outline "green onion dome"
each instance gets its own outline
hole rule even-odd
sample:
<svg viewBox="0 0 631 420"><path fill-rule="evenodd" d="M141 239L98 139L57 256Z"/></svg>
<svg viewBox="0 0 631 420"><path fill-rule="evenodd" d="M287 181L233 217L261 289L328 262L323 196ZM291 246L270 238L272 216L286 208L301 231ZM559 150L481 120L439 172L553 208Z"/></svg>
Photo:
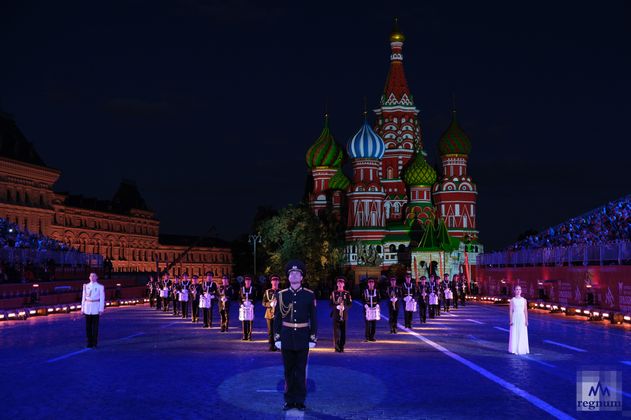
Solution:
<svg viewBox="0 0 631 420"><path fill-rule="evenodd" d="M452 113L452 122L448 128L441 137L438 143L438 147L440 155L456 154L469 155L471 151L471 143L469 138L460 127L457 121L455 109Z"/></svg>
<svg viewBox="0 0 631 420"><path fill-rule="evenodd" d="M437 176L436 171L426 162L423 151L418 151L414 160L406 169L403 175L403 179L406 184L410 186L419 186L423 185L430 186L436 182Z"/></svg>
<svg viewBox="0 0 631 420"><path fill-rule="evenodd" d="M325 116L325 125L320 135L313 145L308 150L306 156L306 162L309 168L324 167L338 167L341 165L343 157L343 150L335 141L329 130L328 123L328 116Z"/></svg>
<svg viewBox="0 0 631 420"><path fill-rule="evenodd" d="M347 189L350 184L350 181L343 173L340 167L331 179L330 178L329 185L329 189L334 190L341 190L343 191Z"/></svg>

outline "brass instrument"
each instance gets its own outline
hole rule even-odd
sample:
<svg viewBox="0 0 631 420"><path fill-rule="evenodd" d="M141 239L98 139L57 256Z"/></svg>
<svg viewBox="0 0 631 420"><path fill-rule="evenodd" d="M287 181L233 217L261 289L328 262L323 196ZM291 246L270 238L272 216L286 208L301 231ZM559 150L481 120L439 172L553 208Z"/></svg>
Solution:
<svg viewBox="0 0 631 420"><path fill-rule="evenodd" d="M343 319L343 314L345 309L344 300L344 295L342 294L341 293L337 300L337 305L336 307L339 311L339 315L340 319Z"/></svg>

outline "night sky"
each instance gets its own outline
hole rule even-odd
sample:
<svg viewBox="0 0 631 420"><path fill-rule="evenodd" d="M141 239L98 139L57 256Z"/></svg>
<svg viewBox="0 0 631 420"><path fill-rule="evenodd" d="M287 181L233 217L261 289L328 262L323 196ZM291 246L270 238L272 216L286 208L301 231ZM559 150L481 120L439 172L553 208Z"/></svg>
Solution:
<svg viewBox="0 0 631 420"><path fill-rule="evenodd" d="M478 186L478 221L481 241L490 249L506 246L527 228L543 229L630 193L631 114L631 6L626 1L580 2L427 2L300 2L182 0L178 1L3 1L0 11L0 108L11 114L47 164L63 171L55 190L111 199L122 177L135 180L149 206L157 212L163 232L199 235L215 224L218 235L228 240L248 231L258 205L282 207L302 199L306 175L305 152L320 133L327 102L332 134L343 145L361 126L364 96L370 109L377 108L389 65L389 35L395 15L406 38L403 51L406 74L417 108L430 161L437 160L436 142L449 124L453 93L461 125L473 142L469 172Z"/></svg>

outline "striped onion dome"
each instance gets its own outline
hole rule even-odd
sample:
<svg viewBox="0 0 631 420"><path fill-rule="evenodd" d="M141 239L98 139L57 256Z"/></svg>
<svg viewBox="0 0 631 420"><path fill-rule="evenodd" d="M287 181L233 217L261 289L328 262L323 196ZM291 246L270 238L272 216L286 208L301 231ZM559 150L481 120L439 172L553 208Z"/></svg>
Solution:
<svg viewBox="0 0 631 420"><path fill-rule="evenodd" d="M350 180L345 176L341 168L338 168L337 172L334 175L329 182L329 189L334 190L346 190L350 184Z"/></svg>
<svg viewBox="0 0 631 420"><path fill-rule="evenodd" d="M452 112L452 122L448 128L441 137L438 143L438 147L440 155L454 154L469 155L471 151L471 143L468 137L460 127L457 121L455 109Z"/></svg>
<svg viewBox="0 0 631 420"><path fill-rule="evenodd" d="M357 159L361 158L370 159L380 159L383 157L385 150L385 145L381 137L375 133L366 120L360 129L350 140L347 144L347 152L352 159Z"/></svg>
<svg viewBox="0 0 631 420"><path fill-rule="evenodd" d="M403 175L403 179L406 184L410 186L431 186L436 182L437 176L436 171L426 162L423 151L418 151L414 160L406 169Z"/></svg>
<svg viewBox="0 0 631 420"><path fill-rule="evenodd" d="M335 141L329 130L328 123L328 116L325 116L325 125L320 135L312 146L308 150L306 154L306 162L309 168L322 167L338 167L341 165L343 157L343 150Z"/></svg>

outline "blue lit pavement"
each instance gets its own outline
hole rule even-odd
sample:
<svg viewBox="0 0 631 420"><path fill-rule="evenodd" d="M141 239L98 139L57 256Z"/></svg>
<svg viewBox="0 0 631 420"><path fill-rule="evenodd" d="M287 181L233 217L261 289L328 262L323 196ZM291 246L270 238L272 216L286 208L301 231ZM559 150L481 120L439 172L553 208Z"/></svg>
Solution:
<svg viewBox="0 0 631 420"><path fill-rule="evenodd" d="M357 304L351 309L345 353L334 353L328 303L320 300L318 310L320 327L318 347L309 354L307 412L282 412L283 373L280 353L267 351L265 324L262 307L257 307L253 342L243 342L234 304L229 333L219 333L216 311L212 330L145 306L108 308L100 323L99 345L96 350L85 349L84 319L76 313L0 323L1 418L205 418L218 416L222 418L407 419L432 418L514 418L534 415L538 418L620 418L628 412L577 412L577 370L594 366L622 372L623 409L631 410L631 335L628 329L531 312L529 330L531 355L519 356L507 354L508 328L507 307L476 304L453 310L421 326L416 313L412 330L391 335L385 318L378 322L377 343L364 343L363 309Z"/></svg>

